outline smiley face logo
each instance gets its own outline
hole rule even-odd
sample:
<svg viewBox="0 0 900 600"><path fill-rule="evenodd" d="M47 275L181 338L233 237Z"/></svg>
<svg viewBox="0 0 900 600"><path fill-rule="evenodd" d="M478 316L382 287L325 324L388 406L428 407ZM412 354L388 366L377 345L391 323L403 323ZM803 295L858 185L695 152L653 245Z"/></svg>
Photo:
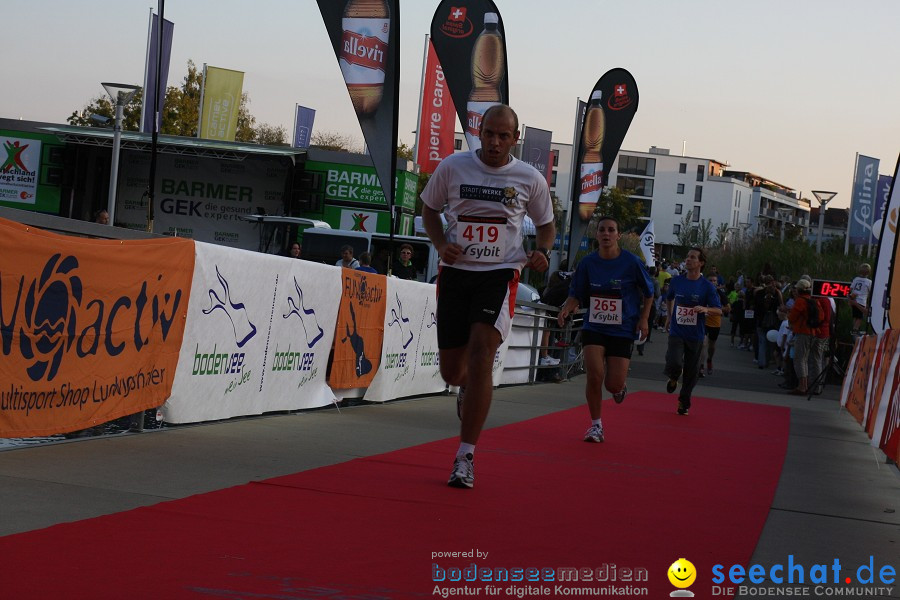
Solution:
<svg viewBox="0 0 900 600"><path fill-rule="evenodd" d="M667 574L670 582L674 587L683 589L691 586L695 581L697 573L693 564L684 558L680 558L669 567Z"/></svg>

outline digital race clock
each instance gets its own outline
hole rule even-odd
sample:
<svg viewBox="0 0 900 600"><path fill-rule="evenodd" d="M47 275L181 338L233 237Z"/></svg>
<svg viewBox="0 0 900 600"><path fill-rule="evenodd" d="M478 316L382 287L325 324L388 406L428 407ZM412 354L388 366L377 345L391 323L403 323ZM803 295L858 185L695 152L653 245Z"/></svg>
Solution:
<svg viewBox="0 0 900 600"><path fill-rule="evenodd" d="M848 282L814 279L812 283L812 295L814 296L849 299L851 291L851 284Z"/></svg>

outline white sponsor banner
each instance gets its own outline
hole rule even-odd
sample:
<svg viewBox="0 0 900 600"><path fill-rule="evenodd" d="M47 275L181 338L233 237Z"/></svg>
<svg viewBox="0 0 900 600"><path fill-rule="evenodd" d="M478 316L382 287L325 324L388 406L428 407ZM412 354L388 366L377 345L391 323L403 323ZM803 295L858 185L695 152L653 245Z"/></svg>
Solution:
<svg viewBox="0 0 900 600"><path fill-rule="evenodd" d="M41 142L35 139L0 136L0 145L3 149L0 153L0 201L25 204L35 204L41 156Z"/></svg>
<svg viewBox="0 0 900 600"><path fill-rule="evenodd" d="M506 343L507 348L502 366L501 384L519 384L530 383L530 365L536 363L539 357L539 353L535 351L534 326L538 326L538 345L540 341L540 327L544 319L542 310L540 314L528 307L517 307L512 325L512 329Z"/></svg>
<svg viewBox="0 0 900 600"><path fill-rule="evenodd" d="M889 287L894 266L897 225L900 218L900 192L896 183L900 178L900 158L898 160L893 179L895 183L891 188L890 194L884 209L883 222L880 235L879 246L869 300L871 309L870 317L871 325L876 333L881 333L888 329L900 327L900 323L894 325L890 321L890 314L886 307L890 305L890 292Z"/></svg>
<svg viewBox="0 0 900 600"><path fill-rule="evenodd" d="M283 213L284 188L287 177L287 167L280 163L248 157L241 162L202 157L159 154L158 181L155 187L154 232L250 250L259 249L261 225L244 220L242 216L260 214L279 215ZM123 153L120 165L116 221L124 227L146 231L149 158L148 153L128 151Z"/></svg>
<svg viewBox="0 0 900 600"><path fill-rule="evenodd" d="M341 289L340 269L285 257L279 257L197 242L196 260L184 337L171 396L161 409L167 422L180 423L213 420L280 410L293 410L327 405L335 398L325 378L336 323Z"/></svg>
<svg viewBox="0 0 900 600"><path fill-rule="evenodd" d="M441 392L447 387L440 375L436 317L436 294L434 285L389 277L387 281L387 296L385 312L383 346L379 370L367 389L364 399L371 401L386 401L401 397Z"/></svg>

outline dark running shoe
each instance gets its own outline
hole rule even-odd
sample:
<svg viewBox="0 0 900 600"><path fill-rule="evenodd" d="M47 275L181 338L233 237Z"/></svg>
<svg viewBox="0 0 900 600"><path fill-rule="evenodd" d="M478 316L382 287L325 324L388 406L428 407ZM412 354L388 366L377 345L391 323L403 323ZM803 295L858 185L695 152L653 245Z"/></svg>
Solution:
<svg viewBox="0 0 900 600"><path fill-rule="evenodd" d="M679 380L670 378L667 383L666 385L666 389L667 393L674 393L677 387L678 381Z"/></svg>
<svg viewBox="0 0 900 600"><path fill-rule="evenodd" d="M680 415L685 416L689 414L689 405L686 405L681 399L678 402L677 414Z"/></svg>
<svg viewBox="0 0 900 600"><path fill-rule="evenodd" d="M623 388L620 392L613 394L613 398L616 404L620 404L623 402L627 393L627 386L623 386Z"/></svg>
<svg viewBox="0 0 900 600"><path fill-rule="evenodd" d="M473 487L474 483L474 459L473 454L468 453L463 456L459 456L455 458L451 475L448 481L448 486L459 488L469 489Z"/></svg>

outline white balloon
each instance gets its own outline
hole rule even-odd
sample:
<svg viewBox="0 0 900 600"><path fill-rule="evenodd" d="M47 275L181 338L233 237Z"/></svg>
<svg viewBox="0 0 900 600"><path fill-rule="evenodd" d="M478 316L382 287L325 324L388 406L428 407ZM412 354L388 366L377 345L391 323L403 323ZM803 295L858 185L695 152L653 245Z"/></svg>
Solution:
<svg viewBox="0 0 900 600"><path fill-rule="evenodd" d="M772 343L776 343L778 339L779 334L778 330L769 330L766 335L767 340Z"/></svg>

